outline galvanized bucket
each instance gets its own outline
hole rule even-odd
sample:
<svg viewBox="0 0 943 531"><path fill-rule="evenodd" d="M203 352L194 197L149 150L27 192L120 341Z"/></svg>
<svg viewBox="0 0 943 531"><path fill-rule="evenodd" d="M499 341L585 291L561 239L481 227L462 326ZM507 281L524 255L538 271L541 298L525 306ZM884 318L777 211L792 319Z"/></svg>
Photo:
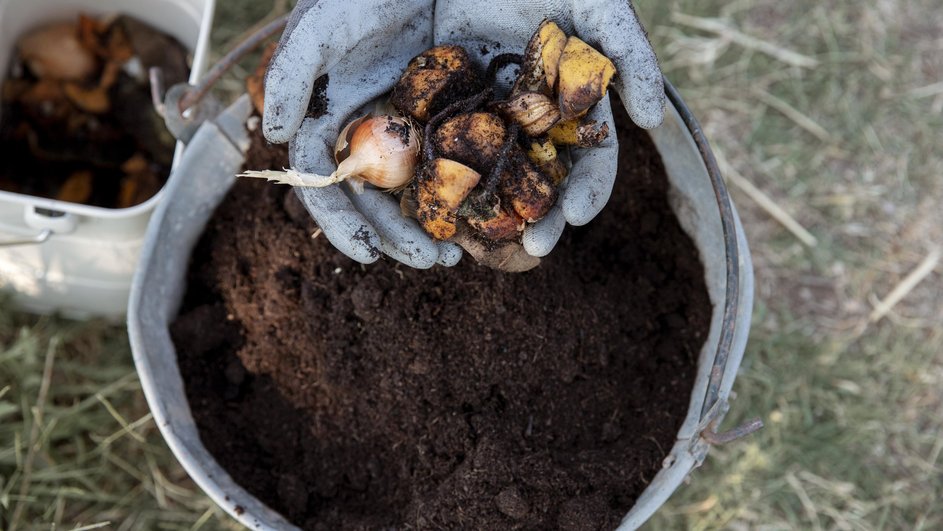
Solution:
<svg viewBox="0 0 943 531"><path fill-rule="evenodd" d="M168 325L174 320L185 292L188 259L208 220L234 182L244 160L247 138L243 126L251 108L244 97L213 123L206 123L195 135L178 170L167 185L166 200L161 203L150 224L140 265L133 283L128 312L128 325L135 362L148 403L160 430L182 465L206 493L236 519L252 529L298 529L238 485L203 446L187 401ZM693 469L702 464L712 443L730 438L713 432L729 407L727 401L746 347L753 301L753 274L748 247L737 215L700 126L670 83L666 83L669 103L665 124L650 133L664 162L671 183L670 202L685 231L694 239L703 262L713 311L710 333L700 352L697 375L687 416L664 466L625 517L619 530L637 529L659 509Z"/></svg>

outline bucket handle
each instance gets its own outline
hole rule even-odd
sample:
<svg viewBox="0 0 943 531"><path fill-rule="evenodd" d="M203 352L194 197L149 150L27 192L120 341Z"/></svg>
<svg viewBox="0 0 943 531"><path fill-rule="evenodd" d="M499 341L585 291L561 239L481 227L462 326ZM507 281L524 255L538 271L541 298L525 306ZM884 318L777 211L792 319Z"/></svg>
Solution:
<svg viewBox="0 0 943 531"><path fill-rule="evenodd" d="M39 244L43 243L49 239L54 232L50 229L44 229L34 237L25 239L18 240L0 241L0 248L24 245Z"/></svg>
<svg viewBox="0 0 943 531"><path fill-rule="evenodd" d="M721 389L725 377L728 358L732 347L739 308L740 261L736 227L732 204L724 181L709 144L698 121L684 103L677 89L665 78L666 96L676 107L685 125L691 134L708 172L718 205L724 239L727 271L724 311L718 348L713 361L701 414L700 432L702 439L712 445L726 444L747 436L764 427L760 418L751 419L726 432L717 433L717 421L729 407L726 396L722 396Z"/></svg>
<svg viewBox="0 0 943 531"><path fill-rule="evenodd" d="M32 205L24 210L24 221L27 226L40 231L35 236L18 239L0 241L0 248L16 246L41 244L47 241L55 233L65 234L74 231L79 219L73 214Z"/></svg>

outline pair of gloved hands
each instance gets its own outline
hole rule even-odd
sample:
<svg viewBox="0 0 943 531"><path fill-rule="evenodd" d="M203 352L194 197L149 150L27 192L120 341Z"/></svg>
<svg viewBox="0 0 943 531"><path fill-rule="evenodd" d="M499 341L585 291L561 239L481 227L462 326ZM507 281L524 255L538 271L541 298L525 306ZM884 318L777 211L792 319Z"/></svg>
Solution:
<svg viewBox="0 0 943 531"><path fill-rule="evenodd" d="M297 170L328 175L334 170L334 144L339 133L349 120L366 112L371 101L391 90L412 57L437 44L462 44L482 68L501 53L522 53L541 20L550 18L569 34L575 34L607 55L619 70L613 84L635 124L650 129L662 123L665 103L663 80L657 60L628 0L492 0L484 3L468 0L299 0L267 72L263 132L272 143L290 142L290 164ZM387 193L368 187L361 195L340 184L322 188L298 188L298 195L334 247L360 263L372 263L385 254L415 269L457 264L463 252L455 243L434 241L415 221L402 216L398 202ZM522 238L525 250L533 256L545 256L555 246L566 224L584 225L594 218L608 202L616 175L618 148L608 97L594 108L592 119L610 124L610 137L599 147L571 152L573 165L557 205L542 219L526 228ZM315 79L327 75L327 110L316 117L308 113Z"/></svg>

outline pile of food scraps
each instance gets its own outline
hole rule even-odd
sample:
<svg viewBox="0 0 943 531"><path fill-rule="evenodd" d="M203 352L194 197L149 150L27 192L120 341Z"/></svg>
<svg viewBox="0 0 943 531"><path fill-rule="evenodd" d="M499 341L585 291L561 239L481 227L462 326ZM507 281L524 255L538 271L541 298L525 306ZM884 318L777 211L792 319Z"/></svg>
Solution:
<svg viewBox="0 0 943 531"><path fill-rule="evenodd" d="M152 104L148 74L150 67L160 68L168 85L186 81L189 71L187 49L171 37L129 16L116 16L98 19L80 15L76 21L54 23L29 31L16 42L16 52L2 86L2 107L0 111L0 141L5 157L0 172L0 190L108 208L126 208L144 202L159 191L169 174L176 142Z"/></svg>
<svg viewBox="0 0 943 531"><path fill-rule="evenodd" d="M404 216L415 218L434 239L458 243L483 264L506 268L509 257L522 253L521 235L526 226L543 218L558 200L558 188L567 177L570 168L566 147L594 148L609 136L609 125L585 118L604 96L616 70L611 60L575 36L568 36L554 22L545 19L534 34L522 56L506 54L495 57L485 73L477 71L464 47L452 45L436 46L411 59L388 100L397 113L366 115L350 122L339 135L335 151L337 170L327 177L293 169L285 171L248 171L242 176L265 178L296 186L322 187L345 181L357 192L365 182L398 195ZM498 70L512 63L520 64L519 76L506 97L496 100ZM528 257L517 268L528 269L537 259Z"/></svg>

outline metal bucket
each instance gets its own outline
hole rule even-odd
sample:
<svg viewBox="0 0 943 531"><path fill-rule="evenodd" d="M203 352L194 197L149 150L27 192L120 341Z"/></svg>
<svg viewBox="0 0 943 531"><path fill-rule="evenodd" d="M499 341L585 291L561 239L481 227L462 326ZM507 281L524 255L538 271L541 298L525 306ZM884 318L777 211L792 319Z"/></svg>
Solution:
<svg viewBox="0 0 943 531"><path fill-rule="evenodd" d="M148 403L162 434L185 469L207 494L236 519L252 529L298 529L238 485L204 447L190 412L168 327L174 321L185 291L188 258L211 215L230 189L242 164L246 140L241 126L250 110L245 97L215 123L206 123L194 138L181 164L165 189L168 200L161 203L149 227L140 266L133 284L128 313L128 325L135 362ZM691 236L700 252L713 309L710 332L699 355L697 375L687 416L664 466L625 517L619 530L637 529L660 508L690 472L704 461L712 441L723 439L712 431L728 409L727 401L744 353L749 329L753 295L753 274L748 247L739 221L709 147L698 124L673 87L666 83L669 103L665 124L650 133L664 162L671 185L670 202L685 231Z"/></svg>
<svg viewBox="0 0 943 531"><path fill-rule="evenodd" d="M16 193L0 191L0 289L14 292L13 302L20 308L37 313L60 312L69 317L82 318L97 316L119 319L125 314L132 279L150 216L165 193L161 191L143 203L129 208L113 209L77 204ZM97 16L121 13L135 17L174 37L193 53L190 81L196 83L206 67L215 0L0 0L0 79L5 75L17 38L31 29L48 22L74 19L81 13ZM180 158L183 144L178 144L175 154L175 164Z"/></svg>

